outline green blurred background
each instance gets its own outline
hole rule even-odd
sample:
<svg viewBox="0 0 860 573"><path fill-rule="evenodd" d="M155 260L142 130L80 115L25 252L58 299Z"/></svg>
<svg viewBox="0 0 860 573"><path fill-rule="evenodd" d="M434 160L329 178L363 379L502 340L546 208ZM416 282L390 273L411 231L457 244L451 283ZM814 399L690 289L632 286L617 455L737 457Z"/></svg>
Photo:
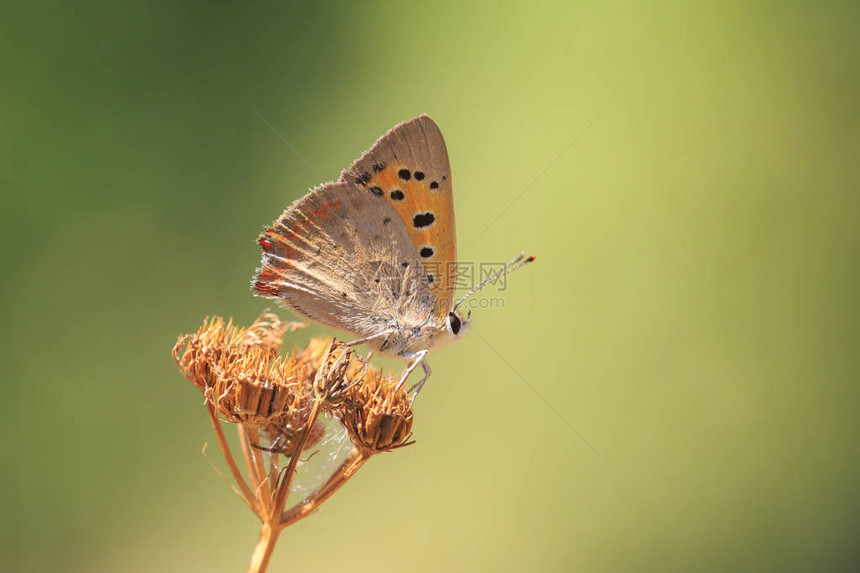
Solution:
<svg viewBox="0 0 860 573"><path fill-rule="evenodd" d="M247 324L267 305L247 287L259 257L256 234L307 188L334 177L393 124L423 112L435 117L447 139L454 175L460 255L463 260L505 260L522 249L539 254L538 263L509 280L502 309L475 311L472 336L433 356L434 375L417 404L414 447L376 458L315 515L284 533L270 571L726 571L848 570L857 565L860 344L860 151L857 3L722 4L580 2L373 4L151 2L54 4L5 3L0 9L2 238L3 568L12 571L245 571L256 538L257 522L199 453L213 438L199 392L181 377L169 354L177 334L195 330L206 314L222 314ZM307 159L307 167L254 110ZM518 201L478 237L528 187Z"/></svg>

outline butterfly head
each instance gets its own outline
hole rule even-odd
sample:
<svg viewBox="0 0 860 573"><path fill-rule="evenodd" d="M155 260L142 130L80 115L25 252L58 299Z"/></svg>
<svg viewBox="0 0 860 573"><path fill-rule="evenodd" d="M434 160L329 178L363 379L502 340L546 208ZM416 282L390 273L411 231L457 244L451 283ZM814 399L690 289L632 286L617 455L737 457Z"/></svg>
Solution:
<svg viewBox="0 0 860 573"><path fill-rule="evenodd" d="M455 311L451 311L448 315L446 323L446 327L448 338L451 340L459 340L464 335L471 320L470 318L471 312L464 318Z"/></svg>

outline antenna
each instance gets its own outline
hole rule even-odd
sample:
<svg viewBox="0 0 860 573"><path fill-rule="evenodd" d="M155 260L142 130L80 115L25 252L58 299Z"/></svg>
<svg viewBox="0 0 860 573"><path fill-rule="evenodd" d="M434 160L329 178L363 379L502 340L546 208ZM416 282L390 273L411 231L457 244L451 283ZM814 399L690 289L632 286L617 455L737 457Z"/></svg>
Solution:
<svg viewBox="0 0 860 573"><path fill-rule="evenodd" d="M493 273L474 287L454 304L452 311L456 311L461 304L470 297L485 287L495 282L500 278L521 268L532 262L537 258L534 254L524 259L524 253L521 252L518 256L508 263L501 269Z"/></svg>

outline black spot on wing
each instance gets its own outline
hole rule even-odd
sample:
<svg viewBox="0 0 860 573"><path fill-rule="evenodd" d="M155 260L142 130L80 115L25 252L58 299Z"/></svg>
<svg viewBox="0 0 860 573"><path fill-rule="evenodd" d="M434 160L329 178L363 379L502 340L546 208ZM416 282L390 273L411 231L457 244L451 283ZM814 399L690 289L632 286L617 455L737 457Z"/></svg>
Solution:
<svg viewBox="0 0 860 573"><path fill-rule="evenodd" d="M431 226L435 221L435 215L430 211L416 213L413 218L413 224L416 229L425 228Z"/></svg>

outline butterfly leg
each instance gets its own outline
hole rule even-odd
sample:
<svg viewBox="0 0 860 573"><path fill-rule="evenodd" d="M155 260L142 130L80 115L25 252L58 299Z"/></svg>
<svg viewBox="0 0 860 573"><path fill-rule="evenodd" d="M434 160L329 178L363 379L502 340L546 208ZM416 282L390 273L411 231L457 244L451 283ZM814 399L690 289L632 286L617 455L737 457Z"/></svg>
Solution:
<svg viewBox="0 0 860 573"><path fill-rule="evenodd" d="M360 345L375 339L387 336L395 332L392 328L370 336L355 340L345 343L346 346L349 347Z"/></svg>
<svg viewBox="0 0 860 573"><path fill-rule="evenodd" d="M423 362L428 352L427 350L422 350L417 352L405 355L404 357L411 360L410 363L403 373L395 389L397 392L403 385L408 377L417 366ZM422 385L424 380L423 379L421 383ZM427 369L425 366L425 373Z"/></svg>
<svg viewBox="0 0 860 573"><path fill-rule="evenodd" d="M423 386L426 381L431 375L432 371L428 364L426 360L422 359L421 365L424 370L425 374L422 380L408 390L408 393L412 393L414 390L413 402L416 395L420 392Z"/></svg>

